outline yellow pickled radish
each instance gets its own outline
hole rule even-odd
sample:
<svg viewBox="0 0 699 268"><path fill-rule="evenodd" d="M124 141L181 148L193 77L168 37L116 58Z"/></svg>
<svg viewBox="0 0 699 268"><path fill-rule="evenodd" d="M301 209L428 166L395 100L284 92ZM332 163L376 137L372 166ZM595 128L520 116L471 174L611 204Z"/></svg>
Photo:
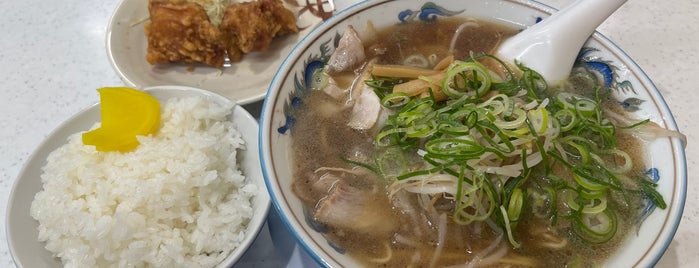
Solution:
<svg viewBox="0 0 699 268"><path fill-rule="evenodd" d="M157 99L150 95L142 91L136 89L124 87L105 87L97 90L100 95L100 102L101 126L96 129L83 133L82 138L83 144L88 145L94 145L98 151L112 151L127 152L136 148L140 144L135 136L145 136L157 133L160 123L160 105Z"/></svg>

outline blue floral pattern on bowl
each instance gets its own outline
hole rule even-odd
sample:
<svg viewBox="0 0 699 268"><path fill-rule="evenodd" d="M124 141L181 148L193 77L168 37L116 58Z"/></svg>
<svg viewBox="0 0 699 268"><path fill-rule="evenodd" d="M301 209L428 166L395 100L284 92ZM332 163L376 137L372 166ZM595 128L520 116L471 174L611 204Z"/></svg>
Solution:
<svg viewBox="0 0 699 268"><path fill-rule="evenodd" d="M453 11L449 10L431 2L427 2L418 10L412 10L408 9L403 11L398 14L398 20L401 22L406 22L411 21L417 19L424 21L432 21L436 20L440 16L452 16L457 15L463 12L464 10L457 11Z"/></svg>

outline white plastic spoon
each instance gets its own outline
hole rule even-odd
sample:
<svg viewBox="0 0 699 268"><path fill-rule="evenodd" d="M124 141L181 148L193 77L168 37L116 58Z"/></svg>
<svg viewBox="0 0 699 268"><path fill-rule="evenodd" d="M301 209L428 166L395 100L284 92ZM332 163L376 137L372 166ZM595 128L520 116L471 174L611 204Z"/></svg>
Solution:
<svg viewBox="0 0 699 268"><path fill-rule="evenodd" d="M515 60L540 73L550 86L556 84L568 77L578 53L588 38L602 22L623 4L627 0L578 0L551 16L504 41L500 46L496 54L504 60Z"/></svg>

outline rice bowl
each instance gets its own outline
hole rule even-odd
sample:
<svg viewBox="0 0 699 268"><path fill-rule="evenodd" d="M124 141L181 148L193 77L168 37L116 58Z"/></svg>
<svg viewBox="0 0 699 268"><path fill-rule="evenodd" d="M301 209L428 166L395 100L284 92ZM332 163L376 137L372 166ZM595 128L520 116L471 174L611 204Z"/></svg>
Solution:
<svg viewBox="0 0 699 268"><path fill-rule="evenodd" d="M57 256L68 259L82 257L80 264L64 260L64 265L109 266L140 265L171 266L227 267L238 260L253 241L265 221L270 199L263 190L256 151L248 149L256 144L254 129L257 122L241 107L235 106L223 97L196 89L180 87L158 87L146 90L163 102L163 126L159 134L153 137L140 137L141 146L126 157L103 155L97 158L74 137L51 156L50 152L61 146L72 133L89 129L99 118L96 106L70 120L56 131L39 149L27 164L13 190L8 208L8 239L15 261L19 267L56 267L62 264L43 247L55 252L65 250ZM61 176L51 176L45 174L66 174L69 166L74 167L68 183L60 181ZM196 130L205 121L212 124L202 128L210 131L181 131L186 128ZM45 189L40 193L42 185L37 179L43 166ZM41 226L29 216L30 203L33 216L39 219ZM98 256L94 260L84 257L89 250L88 256ZM49 242L40 243L38 237ZM165 102L172 98L176 103Z"/></svg>

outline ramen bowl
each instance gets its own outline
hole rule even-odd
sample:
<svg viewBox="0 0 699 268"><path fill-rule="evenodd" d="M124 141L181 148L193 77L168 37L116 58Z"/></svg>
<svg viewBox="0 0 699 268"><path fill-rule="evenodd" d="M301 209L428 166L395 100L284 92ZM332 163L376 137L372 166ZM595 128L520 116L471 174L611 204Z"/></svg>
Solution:
<svg viewBox="0 0 699 268"><path fill-rule="evenodd" d="M368 21L378 29L410 20L434 21L454 17L467 17L504 24L521 30L536 23L557 10L533 1L506 0L486 1L471 1L467 4L459 0L406 1L369 0L352 6L326 21L313 31L296 46L282 64L271 84L263 106L260 130L259 146L264 178L275 208L286 225L298 242L318 264L328 267L355 267L363 265L328 237L337 234L329 234L324 226L315 221L309 210L292 189L292 179L296 166L291 159L295 156L291 148L294 127L300 123L295 112L307 105L315 105L304 101L304 97L311 91L315 82L313 74L328 64L328 59L338 46L339 39L350 25L357 29L360 37ZM686 193L686 162L682 141L676 138L657 138L646 145L641 154L647 166L644 175L657 184L656 190L665 200L667 207L662 209L649 205L643 208L643 219L635 231L630 232L617 248L601 261L604 267L652 267L661 257L672 240L681 219ZM634 61L608 39L599 33L594 33L587 41L582 49L576 65L588 67L609 88L612 97L621 108L636 118L648 119L666 129L677 130L677 126L666 103L652 82Z"/></svg>

